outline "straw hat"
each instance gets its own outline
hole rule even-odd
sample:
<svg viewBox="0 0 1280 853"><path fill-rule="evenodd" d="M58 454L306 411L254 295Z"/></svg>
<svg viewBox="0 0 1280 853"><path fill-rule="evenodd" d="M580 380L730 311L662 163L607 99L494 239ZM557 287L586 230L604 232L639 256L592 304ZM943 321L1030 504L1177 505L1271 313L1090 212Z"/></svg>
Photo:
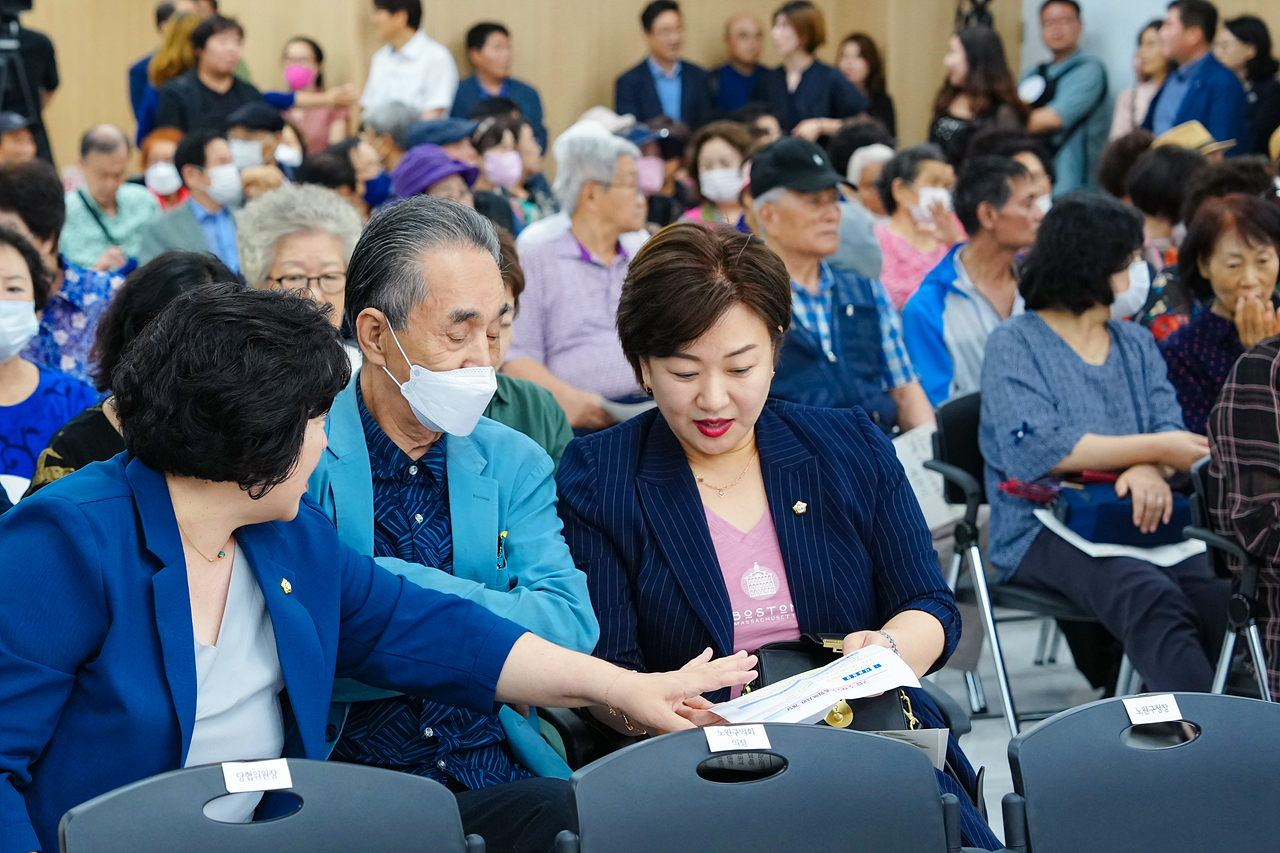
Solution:
<svg viewBox="0 0 1280 853"><path fill-rule="evenodd" d="M1151 147L1174 146L1198 151L1205 156L1234 147L1237 141L1233 139L1219 142L1212 136L1201 122L1193 120L1176 126L1157 137Z"/></svg>

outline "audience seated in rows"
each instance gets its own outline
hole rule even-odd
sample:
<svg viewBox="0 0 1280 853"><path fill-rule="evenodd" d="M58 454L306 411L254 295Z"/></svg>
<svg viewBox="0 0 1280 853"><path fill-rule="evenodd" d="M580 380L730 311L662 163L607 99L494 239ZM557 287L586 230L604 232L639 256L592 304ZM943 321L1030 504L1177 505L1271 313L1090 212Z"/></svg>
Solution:
<svg viewBox="0 0 1280 853"><path fill-rule="evenodd" d="M889 221L876 225L874 232L883 258L880 279L897 309L901 309L919 288L926 275L936 266L953 246L963 241L965 236L953 212L952 191L956 180L955 171L946 161L941 149L926 143L897 153L884 163L874 183L882 210L888 215Z"/></svg>
<svg viewBox="0 0 1280 853"><path fill-rule="evenodd" d="M534 87L510 76L513 54L510 33L503 25L493 22L483 22L475 25L467 32L465 40L466 51L475 73L459 82L450 111L452 117L464 119L471 118L471 112L479 102L492 98L508 99L516 105L521 115L530 121L538 145L545 149L547 142L547 133L544 123L541 98Z"/></svg>
<svg viewBox="0 0 1280 853"><path fill-rule="evenodd" d="M77 379L24 358L21 353L41 328L36 314L46 308L50 293L50 276L39 253L20 233L0 225L0 279L5 283L0 295L0 474L28 480L35 474L37 457L57 429L98 398L93 389Z"/></svg>
<svg viewBox="0 0 1280 853"><path fill-rule="evenodd" d="M143 230L150 222L161 214L160 204L147 188L125 181L132 147L123 131L111 125L98 125L86 132L81 139L79 165L84 178L84 187L65 193L66 219L63 230L64 253L73 264L91 269L114 272L132 264L139 256Z"/></svg>
<svg viewBox="0 0 1280 853"><path fill-rule="evenodd" d="M1198 302L1190 321L1159 343L1188 430L1203 434L1212 408L1231 369L1245 351L1280 332L1280 302L1275 296L1280 260L1280 208L1255 196L1239 194L1206 200L1191 223L1179 256L1179 279Z"/></svg>
<svg viewBox="0 0 1280 853"><path fill-rule="evenodd" d="M1037 202L1044 213L1051 208L1057 180L1055 163L1041 139L1035 135L1019 129L991 127L977 133L970 139L967 160L983 157L1011 157L1026 168L1036 192Z"/></svg>
<svg viewBox="0 0 1280 853"><path fill-rule="evenodd" d="M824 151L809 141L791 136L763 149L752 160L751 182L755 213L767 245L782 259L792 280L793 319L781 350L771 393L781 399L812 405L839 407L861 406L881 429L890 432L896 424L903 431L934 421L932 411L907 352L898 315L882 285L857 274L833 268L823 260L839 247L841 212L837 202L841 177L832 169Z"/></svg>
<svg viewBox="0 0 1280 853"><path fill-rule="evenodd" d="M815 633L842 635L845 653L873 644L895 649L919 676L941 667L959 639L959 613L937 565L931 538L905 476L883 431L859 409L821 409L769 400L771 372L791 319L791 277L779 258L756 238L725 227L680 223L661 232L640 251L629 270L618 312L618 331L627 360L657 407L612 430L573 442L557 477L567 542L586 577L602 634L593 654L625 668L661 670L702 650L749 650ZM992 850L1001 847L973 805L975 773L952 739L947 752L957 779L938 773L939 788L959 796L965 842ZM936 707L919 689L909 689L912 707L926 727L943 727ZM595 708L596 719L630 737L646 733L644 728ZM722 702L740 690L712 693L708 699Z"/></svg>
<svg viewBox="0 0 1280 853"><path fill-rule="evenodd" d="M684 41L684 24L679 5L673 0L653 0L643 10L640 21L649 52L644 60L618 77L614 89L614 110L621 115L631 115L641 123L663 116L692 128L700 127L710 116L711 107L706 70L680 57Z"/></svg>
<svg viewBox="0 0 1280 853"><path fill-rule="evenodd" d="M1024 303L1014 266L1017 255L1032 244L1044 215L1036 203L1036 190L1024 166L1008 157L976 159L966 165L956 186L955 208L970 239L950 249L924 280L903 310L903 324L907 347L930 402L936 406L947 399L980 390L988 338L1005 320L1023 313Z"/></svg>
<svg viewBox="0 0 1280 853"><path fill-rule="evenodd" d="M187 133L177 147L174 163L190 196L187 202L151 221L144 229L138 259L144 265L166 250L209 251L236 273L240 272L236 243L236 223L231 207L239 204L243 196L241 181L226 137L221 131L200 130Z"/></svg>
<svg viewBox="0 0 1280 853"><path fill-rule="evenodd" d="M182 132L174 128L161 128L150 133L142 142L139 148L143 169L143 184L156 199L162 212L167 212L186 201L189 196L174 162L178 144L183 137Z"/></svg>
<svg viewBox="0 0 1280 853"><path fill-rule="evenodd" d="M741 196L744 185L743 164L747 153L753 145L753 138L745 127L735 122L717 121L704 126L694 134L686 149L686 171L701 200L700 204L687 210L681 218L705 223L722 222L727 223L744 233L748 232Z"/></svg>
<svg viewBox="0 0 1280 853"><path fill-rule="evenodd" d="M1176 264L1183 229L1183 193L1196 174L1208 165L1208 161L1198 152L1177 146L1153 147L1137 158L1126 179L1125 192L1131 203L1144 217L1144 257L1158 271Z"/></svg>
<svg viewBox="0 0 1280 853"><path fill-rule="evenodd" d="M407 136L407 141L410 148L425 144L432 144L440 146L453 158L479 168L482 160L472 144L471 135L479 124L475 121L468 119L445 118L418 122L411 127Z"/></svg>
<svg viewBox="0 0 1280 853"><path fill-rule="evenodd" d="M615 323L617 305L630 256L619 240L624 233L635 231L643 226L644 198L639 188L636 167L639 150L629 142L600 128L583 130L556 144L557 170L555 192L571 224L565 232L521 249L521 261L527 283L520 316L515 319L511 349L504 370L515 377L531 380L553 392L575 429L592 431L612 425L614 419L603 406L604 400L627 400L636 396L639 389L619 347Z"/></svg>
<svg viewBox="0 0 1280 853"><path fill-rule="evenodd" d="M409 149L392 172L392 189L398 198L407 199L420 194L425 194L456 201L474 209L475 205L472 188L479 174L478 168L453 158L438 145L422 144Z"/></svg>
<svg viewBox="0 0 1280 853"><path fill-rule="evenodd" d="M310 493L332 520L344 542L418 585L470 599L568 648L589 652L597 640L597 623L588 601L585 578L578 572L559 532L551 459L527 437L481 417L496 388L489 347L511 306L504 295L496 233L476 212L438 198L418 197L392 208L369 224L351 259L345 305L346 319L355 330L365 365L335 400L327 424L328 444L310 481ZM545 834L536 849L546 849L565 821L568 768L538 733L537 720L508 707L486 714L389 692L372 685L341 681L336 686L326 739L331 759L395 769L433 778L457 791L465 829L487 837L505 823L533 822Z"/></svg>
<svg viewBox="0 0 1280 853"><path fill-rule="evenodd" d="M93 342L97 322L125 280L122 276L88 270L71 263L61 251L61 234L65 220L65 204L63 188L53 167L42 159L0 167L0 225L15 230L34 245L50 278L47 301L40 313L39 331L23 351L23 357L34 364L67 374L85 383L91 382L88 355Z"/></svg>
<svg viewBox="0 0 1280 853"><path fill-rule="evenodd" d="M130 274L99 321L89 359L93 365L93 383L99 394L110 394L113 374L122 361L126 350L155 316L179 294L192 288L212 283L234 281L235 277L223 263L209 253L169 250ZM36 469L24 499L47 485L92 463L107 460L126 449L114 401L109 396L73 416L52 436L36 461Z"/></svg>
<svg viewBox="0 0 1280 853"><path fill-rule="evenodd" d="M399 102L388 102L362 112L362 137L371 144L378 154L383 167L388 172L392 172L410 147L409 140L409 131L419 119L412 107Z"/></svg>
<svg viewBox="0 0 1280 853"><path fill-rule="evenodd" d="M991 332L982 369L980 444L986 464L986 492L992 505L989 556L1001 580L1048 588L1063 595L1120 641L1149 691L1209 691L1218 647L1225 628L1229 581L1215 578L1203 552L1167 568L1133 557L1092 558L1047 528L1032 514L1037 505L1000 489L1011 478L1027 483L1083 471L1121 471L1114 487L1118 498L1131 497L1134 527L1145 534L1170 521L1174 499L1163 468L1186 471L1208 452L1205 438L1186 431L1164 363L1149 331L1137 324L1111 319L1111 304L1131 286L1130 267L1139 257L1142 241L1141 218L1131 209L1101 196L1078 194L1058 201L1042 223L1018 284L1028 311Z"/></svg>

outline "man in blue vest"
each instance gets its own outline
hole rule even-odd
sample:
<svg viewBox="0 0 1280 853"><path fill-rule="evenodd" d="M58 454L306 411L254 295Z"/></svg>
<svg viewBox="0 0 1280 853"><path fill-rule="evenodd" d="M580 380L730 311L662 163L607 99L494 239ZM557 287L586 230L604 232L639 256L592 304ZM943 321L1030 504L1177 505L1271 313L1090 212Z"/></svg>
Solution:
<svg viewBox="0 0 1280 853"><path fill-rule="evenodd" d="M846 182L833 168L824 149L799 137L786 137L762 149L752 160L750 188L756 217L768 246L781 257L792 279L793 318L777 365L771 395L802 404L833 407L861 406L885 432L934 423L933 412L905 348L899 317L882 285L855 273L834 269L823 260L838 249L840 220L838 186Z"/></svg>

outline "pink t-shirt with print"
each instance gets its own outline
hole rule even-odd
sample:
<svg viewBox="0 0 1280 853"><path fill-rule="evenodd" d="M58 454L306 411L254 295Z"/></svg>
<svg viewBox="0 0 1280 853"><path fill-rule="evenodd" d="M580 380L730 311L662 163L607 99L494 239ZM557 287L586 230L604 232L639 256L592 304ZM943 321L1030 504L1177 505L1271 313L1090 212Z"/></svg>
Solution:
<svg viewBox="0 0 1280 853"><path fill-rule="evenodd" d="M730 600L734 626L733 649L751 652L768 643L799 640L800 631L795 608L790 591L774 524L768 511L750 532L744 533L709 509L705 508L708 525ZM741 693L741 687L734 687L730 695L735 698Z"/></svg>
<svg viewBox="0 0 1280 853"><path fill-rule="evenodd" d="M874 233L881 250L883 258L881 280L895 307L900 310L920 286L927 274L940 263L951 247L940 243L935 252L923 253L903 237L893 232L887 224L874 227Z"/></svg>

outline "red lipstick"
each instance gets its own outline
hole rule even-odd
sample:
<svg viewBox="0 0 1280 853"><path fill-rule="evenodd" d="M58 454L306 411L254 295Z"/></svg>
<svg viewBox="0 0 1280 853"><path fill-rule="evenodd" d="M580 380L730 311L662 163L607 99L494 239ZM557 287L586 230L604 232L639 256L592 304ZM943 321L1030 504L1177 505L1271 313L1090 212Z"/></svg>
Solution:
<svg viewBox="0 0 1280 853"><path fill-rule="evenodd" d="M724 435L732 426L736 421L733 419L709 419L705 420L695 420L694 424L701 433L709 437L715 438Z"/></svg>

